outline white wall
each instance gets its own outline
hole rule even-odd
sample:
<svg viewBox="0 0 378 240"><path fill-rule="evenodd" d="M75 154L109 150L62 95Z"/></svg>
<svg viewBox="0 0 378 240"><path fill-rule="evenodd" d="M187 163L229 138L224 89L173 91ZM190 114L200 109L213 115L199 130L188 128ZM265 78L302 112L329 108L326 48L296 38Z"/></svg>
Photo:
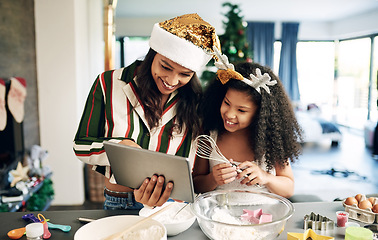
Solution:
<svg viewBox="0 0 378 240"><path fill-rule="evenodd" d="M376 33L378 32L378 10L356 16L338 21L332 23L332 31L334 39L341 38L348 38Z"/></svg>
<svg viewBox="0 0 378 240"><path fill-rule="evenodd" d="M75 156L72 149L74 137L85 99L89 91L89 86L94 80L94 67L101 65L94 63L93 57L100 56L104 49L100 46L94 47L102 40L102 33L95 32L93 36L92 31L97 28L89 28L88 23L102 23L102 0L77 1L73 0L35 0L35 16L37 63L37 74L39 103L41 147L49 151L49 156L45 164L51 167L53 173L52 177L55 193L54 205L73 205L82 204L85 198L84 193L83 164ZM98 13L88 14L88 8ZM98 74L103 69L97 69ZM102 25L96 27L101 30Z"/></svg>
<svg viewBox="0 0 378 240"><path fill-rule="evenodd" d="M115 20L116 30L115 35L118 36L150 36L154 23L159 22L160 22L167 19L163 17L159 18L117 18L117 16Z"/></svg>

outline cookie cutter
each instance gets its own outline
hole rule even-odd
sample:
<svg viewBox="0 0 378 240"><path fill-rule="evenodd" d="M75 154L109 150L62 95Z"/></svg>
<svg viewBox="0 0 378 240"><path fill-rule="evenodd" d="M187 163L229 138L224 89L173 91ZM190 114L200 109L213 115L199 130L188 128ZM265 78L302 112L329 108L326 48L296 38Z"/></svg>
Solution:
<svg viewBox="0 0 378 240"><path fill-rule="evenodd" d="M324 231L333 231L335 226L335 225L334 221L326 217L319 214L314 214L316 213L312 212L308 215L305 215L304 220L304 230L310 229Z"/></svg>

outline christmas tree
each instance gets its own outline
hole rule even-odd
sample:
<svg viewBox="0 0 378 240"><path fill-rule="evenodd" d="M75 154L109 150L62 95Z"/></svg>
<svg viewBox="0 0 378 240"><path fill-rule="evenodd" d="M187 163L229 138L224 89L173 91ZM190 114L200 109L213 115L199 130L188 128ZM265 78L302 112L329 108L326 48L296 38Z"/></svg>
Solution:
<svg viewBox="0 0 378 240"><path fill-rule="evenodd" d="M229 59L230 63L234 64L241 61L252 61L252 56L246 36L246 22L243 21L243 16L241 16L241 10L238 5L232 4L228 2L221 5L224 7L229 7L230 10L224 15L228 18L227 21L223 21L225 28L225 32L223 35L219 36L222 48L223 54L227 55Z"/></svg>
<svg viewBox="0 0 378 240"><path fill-rule="evenodd" d="M224 7L228 7L230 8L229 12L224 15L228 18L228 21L224 21L225 30L224 34L219 36L220 41L222 49L222 53L228 57L230 63L234 64L241 61L252 61L252 54L249 49L249 45L247 40L245 31L246 29L246 24L243 20L243 17L240 15L241 11L238 6L227 2L222 5ZM205 87L211 79L214 79L216 75L216 67L214 66L214 62L213 60L208 63L207 68L202 74L200 78L202 86Z"/></svg>

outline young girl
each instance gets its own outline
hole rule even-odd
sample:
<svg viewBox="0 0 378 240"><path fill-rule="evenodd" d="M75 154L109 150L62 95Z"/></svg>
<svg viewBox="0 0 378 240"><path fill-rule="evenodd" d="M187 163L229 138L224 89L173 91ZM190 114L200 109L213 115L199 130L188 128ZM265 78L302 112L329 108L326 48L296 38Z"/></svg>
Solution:
<svg viewBox="0 0 378 240"><path fill-rule="evenodd" d="M190 154L192 138L198 135L200 125L197 110L197 106L202 93L200 84L196 74L211 59L214 46L220 48L218 38L213 27L202 19L196 14L187 14L154 25L150 40L150 50L143 61L137 61L125 68L105 72L99 75L91 88L74 141L74 150L77 157L86 164L94 165L93 169L105 175L105 187L104 192L105 198L104 209L140 209L144 204L150 206L160 206L168 200L174 184L169 183L164 187L164 176L148 176L138 190L116 184L102 143L109 140L123 144L186 157Z"/></svg>
<svg viewBox="0 0 378 240"><path fill-rule="evenodd" d="M294 194L294 179L290 163L296 159L300 153L301 130L297 122L289 99L285 92L283 87L278 78L271 70L256 63L241 63L236 66L236 72L226 58L225 64L215 63L222 68L217 73L217 78L210 84L205 93L202 106L203 122L203 128L215 141L223 155L228 159L236 163L238 167L234 167L229 163L224 163L220 161L209 160L197 157L194 164L193 176L195 191L201 193L217 189L247 189L256 188L271 192L288 198ZM237 173L236 169L241 169L241 173Z"/></svg>

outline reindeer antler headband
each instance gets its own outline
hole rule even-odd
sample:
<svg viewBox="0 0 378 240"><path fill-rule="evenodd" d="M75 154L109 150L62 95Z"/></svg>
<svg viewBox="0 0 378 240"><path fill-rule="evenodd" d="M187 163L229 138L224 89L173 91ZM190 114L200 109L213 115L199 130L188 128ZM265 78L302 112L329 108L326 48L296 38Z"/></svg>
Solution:
<svg viewBox="0 0 378 240"><path fill-rule="evenodd" d="M267 73L261 74L261 70L258 68L256 68L256 75L250 74L250 79L244 78L240 73L236 72L233 64L229 63L227 55L222 54L216 46L213 46L213 51L217 61L213 64L218 68L217 75L222 84L226 84L231 78L243 81L245 83L254 88L261 94L260 88L264 88L266 92L270 94L270 90L268 86L272 86L278 83L275 79L271 81L271 76Z"/></svg>

